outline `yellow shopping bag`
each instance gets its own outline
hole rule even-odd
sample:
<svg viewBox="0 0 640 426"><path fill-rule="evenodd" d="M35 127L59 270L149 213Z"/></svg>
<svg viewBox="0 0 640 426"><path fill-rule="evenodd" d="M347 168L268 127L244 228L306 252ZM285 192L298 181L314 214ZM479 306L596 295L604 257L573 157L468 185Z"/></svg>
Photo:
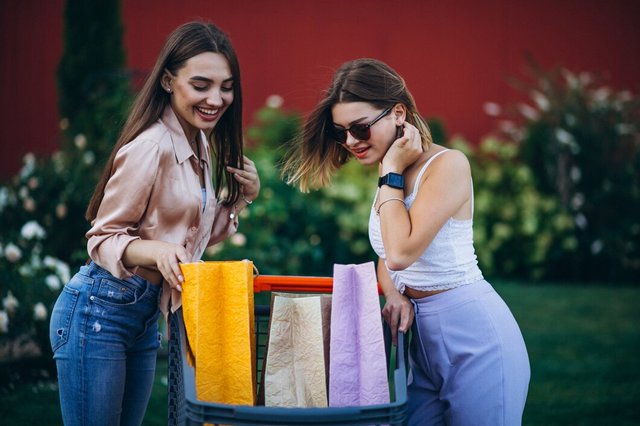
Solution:
<svg viewBox="0 0 640 426"><path fill-rule="evenodd" d="M181 268L185 278L182 295L183 315L190 354L190 360L195 366L196 396L201 400L218 403L254 405L256 396L256 381L253 285L253 262L246 260L241 261L213 261L182 264Z"/></svg>

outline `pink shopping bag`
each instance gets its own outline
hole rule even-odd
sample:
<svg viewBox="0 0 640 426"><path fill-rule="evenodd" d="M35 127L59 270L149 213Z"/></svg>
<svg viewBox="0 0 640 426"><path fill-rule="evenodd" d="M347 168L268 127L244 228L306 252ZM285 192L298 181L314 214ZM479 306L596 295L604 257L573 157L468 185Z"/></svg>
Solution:
<svg viewBox="0 0 640 426"><path fill-rule="evenodd" d="M337 407L382 404L389 403L389 387L387 374L386 359L376 275L373 262L355 265L334 265L333 290L331 313L330 346L329 406Z"/></svg>

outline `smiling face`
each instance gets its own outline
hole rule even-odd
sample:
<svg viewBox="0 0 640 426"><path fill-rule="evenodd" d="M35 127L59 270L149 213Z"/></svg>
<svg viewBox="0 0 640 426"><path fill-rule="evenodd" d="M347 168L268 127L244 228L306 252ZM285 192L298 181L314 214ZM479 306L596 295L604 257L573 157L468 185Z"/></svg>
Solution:
<svg viewBox="0 0 640 426"><path fill-rule="evenodd" d="M233 85L233 77L227 59L221 53L204 52L187 60L182 68L180 68L175 76L166 70L162 80L163 88L171 93L171 105L178 118L189 141L194 140L198 130L210 130L214 128L226 110L234 100Z"/></svg>
<svg viewBox="0 0 640 426"><path fill-rule="evenodd" d="M381 162L389 148L395 139L397 118L393 110L391 113L384 116L369 128L370 136L367 140L357 140L354 136L348 131L346 141L342 146L353 154L362 165L372 165ZM336 104L331 108L333 124L337 130L343 130L357 124L369 124L385 110L365 102L341 102Z"/></svg>

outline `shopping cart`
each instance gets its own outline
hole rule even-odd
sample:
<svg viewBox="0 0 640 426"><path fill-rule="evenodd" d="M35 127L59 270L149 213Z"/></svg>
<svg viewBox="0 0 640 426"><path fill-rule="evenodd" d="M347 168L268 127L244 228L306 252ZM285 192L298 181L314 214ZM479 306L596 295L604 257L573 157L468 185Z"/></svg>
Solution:
<svg viewBox="0 0 640 426"><path fill-rule="evenodd" d="M385 331L388 365L395 359L394 366L390 368L394 397L392 402L385 404L345 407L311 408L293 408L235 405L205 402L196 398L194 370L186 361L186 339L182 311L178 310L170 319L169 324L170 339L169 348L169 425L200 425L204 423L232 425L401 425L405 419L407 407L406 366L404 334L399 332L397 346L390 345L390 335L388 327ZM254 293L274 291L290 292L331 293L333 280L327 277L312 277L261 275L254 279ZM269 320L270 306L255 304L257 372L258 386L262 377Z"/></svg>

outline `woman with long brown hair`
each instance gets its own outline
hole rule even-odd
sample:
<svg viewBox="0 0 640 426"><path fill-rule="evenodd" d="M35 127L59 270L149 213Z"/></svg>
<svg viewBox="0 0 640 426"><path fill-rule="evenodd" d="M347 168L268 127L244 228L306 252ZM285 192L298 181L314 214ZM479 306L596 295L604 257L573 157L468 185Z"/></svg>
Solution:
<svg viewBox="0 0 640 426"><path fill-rule="evenodd" d="M400 75L388 65L374 59L360 59L345 63L337 70L324 97L310 115L285 162L283 171L290 183L298 184L303 191L327 185L333 173L353 156L363 165L378 167L379 178L369 221L369 235L372 246L379 257L377 277L386 299L382 314L390 327L395 341L397 332L412 330L408 387L410 425L520 425L527 393L530 373L527 351L517 323L505 303L484 278L478 266L472 239L473 191L469 163L463 153L433 143L427 124L419 114L414 100Z"/></svg>
<svg viewBox="0 0 640 426"><path fill-rule="evenodd" d="M179 263L198 261L207 247L223 240L235 232L238 226L238 213L258 196L261 184L254 163L243 154L242 133L242 95L238 59L227 35L211 23L191 22L178 27L168 38L133 106L89 204L86 215L92 226L87 234L90 262L79 271L64 288L52 312L50 336L58 371L59 390L64 423L68 425L138 425L142 422L153 383L158 341L157 322L159 312L175 311L179 307L182 278Z"/></svg>

